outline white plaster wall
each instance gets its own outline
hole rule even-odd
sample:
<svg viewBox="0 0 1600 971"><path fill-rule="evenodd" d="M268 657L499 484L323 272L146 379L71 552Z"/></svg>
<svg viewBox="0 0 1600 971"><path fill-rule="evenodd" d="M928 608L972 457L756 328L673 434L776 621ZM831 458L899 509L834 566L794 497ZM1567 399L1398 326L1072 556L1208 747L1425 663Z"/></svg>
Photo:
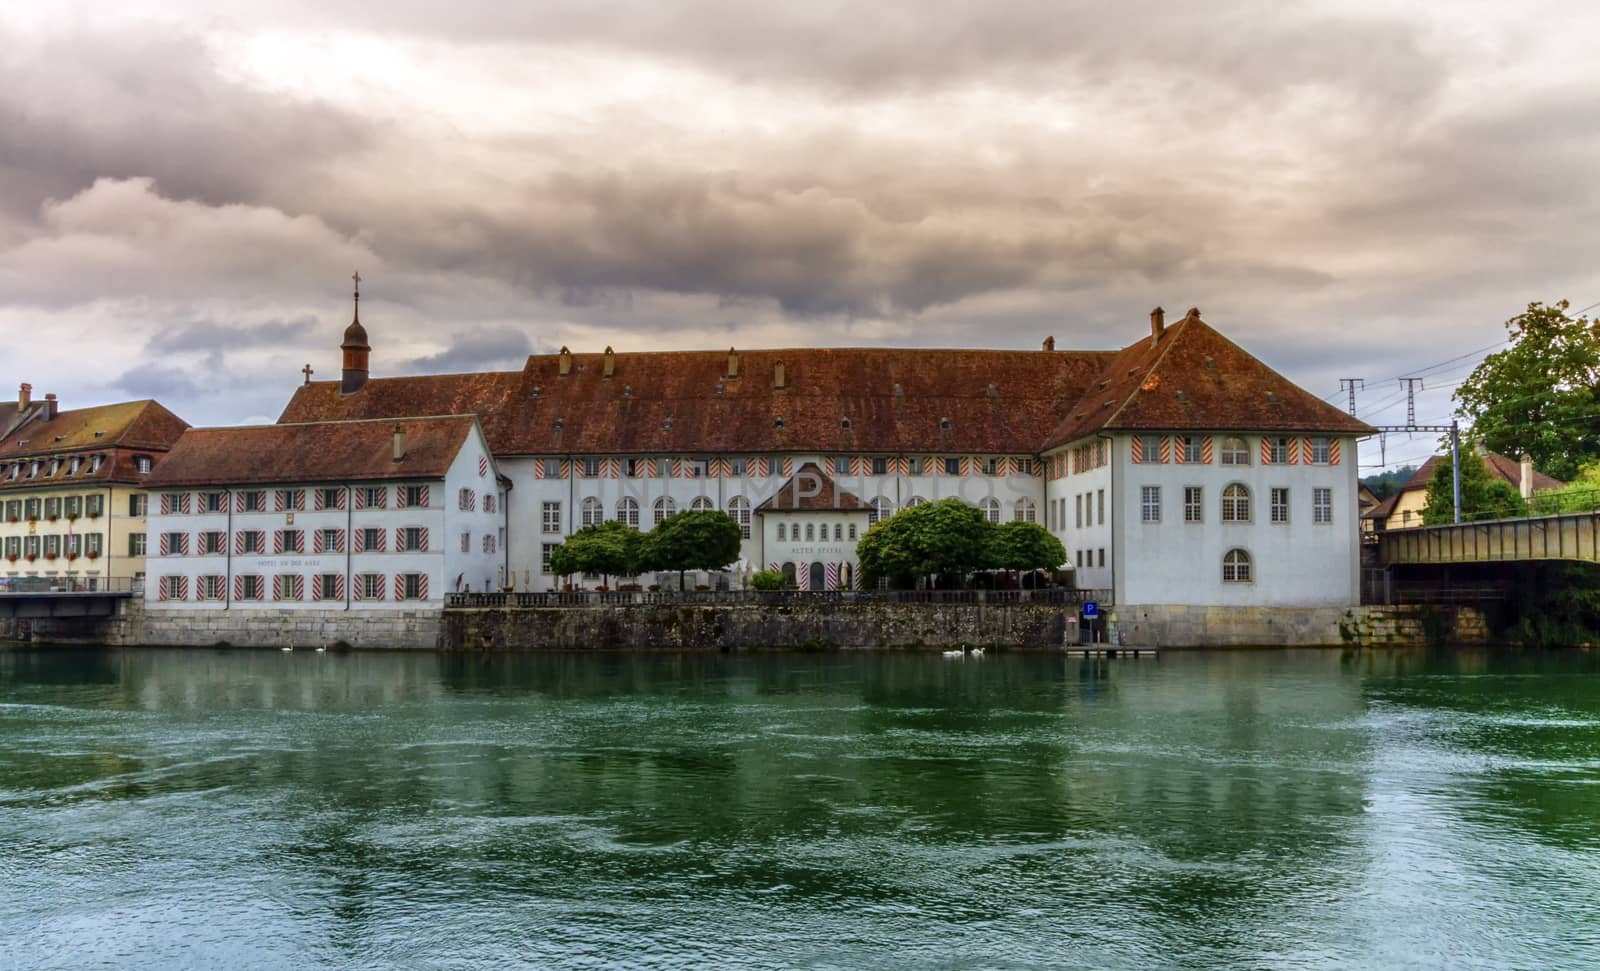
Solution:
<svg viewBox="0 0 1600 971"><path fill-rule="evenodd" d="M1359 524L1355 511L1357 452L1355 440L1342 439L1340 465L1264 465L1260 463L1259 435L1247 435L1253 464L1246 466L1179 464L1130 464L1128 438L1119 435L1113 449L1121 527L1116 538L1123 562L1117 574L1116 602L1127 604L1185 604L1199 606L1343 606L1359 603ZM1221 522L1222 488L1240 481L1250 488L1252 519L1247 525ZM1254 576L1250 583L1225 583L1222 579L1222 556L1236 546L1250 552ZM1162 517L1159 525L1141 522L1141 486L1158 485L1162 490ZM1183 488L1192 484L1204 488L1204 522L1197 524L1183 522ZM1270 523L1270 491L1274 487L1290 488L1290 522L1285 524ZM1333 524L1313 523L1313 487L1332 488Z"/></svg>
<svg viewBox="0 0 1600 971"><path fill-rule="evenodd" d="M443 527L439 542L443 558L441 582L435 587L430 580L430 600L442 603L446 593L455 590L458 578L462 589L481 591L494 589L504 578L502 570L507 564L505 546L510 540L509 529L503 539L501 533L508 520L499 483L499 470L478 427L475 423L473 430L447 472L441 499ZM476 493L476 501L470 510L460 510L460 491L463 487ZM484 536L494 537L493 552L485 552ZM467 553L461 551L461 535L464 531L469 537ZM494 513L487 511L486 497L496 497ZM488 458L487 471L480 472L480 458Z"/></svg>
<svg viewBox="0 0 1600 971"><path fill-rule="evenodd" d="M1099 468L1050 480L1046 486L1046 500L1052 501L1064 500L1064 509L1052 515L1052 532L1062 541L1067 553L1067 562L1073 565L1075 582L1078 587L1090 589L1111 589L1116 563L1113 528L1117 512L1112 489L1112 466L1117 461L1118 442L1109 443L1110 454L1108 464ZM1077 496L1087 495L1087 506L1081 527L1076 514ZM1071 443L1059 451L1070 457L1073 448L1091 443L1097 439L1086 439ZM1106 494L1104 522L1099 515L1098 494L1103 490ZM1085 566L1077 567L1079 550L1084 552ZM1100 566L1100 550L1105 551L1105 566Z"/></svg>

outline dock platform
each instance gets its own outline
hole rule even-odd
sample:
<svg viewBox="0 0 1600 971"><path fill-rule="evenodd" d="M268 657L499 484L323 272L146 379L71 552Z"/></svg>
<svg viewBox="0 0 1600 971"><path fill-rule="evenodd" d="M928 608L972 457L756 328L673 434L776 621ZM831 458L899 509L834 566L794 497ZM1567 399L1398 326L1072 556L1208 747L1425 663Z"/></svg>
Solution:
<svg viewBox="0 0 1600 971"><path fill-rule="evenodd" d="M1063 652L1070 656L1090 657L1147 656L1156 657L1159 650L1153 646L1129 645L1118 645L1102 643L1093 644L1077 644L1067 645L1062 648Z"/></svg>

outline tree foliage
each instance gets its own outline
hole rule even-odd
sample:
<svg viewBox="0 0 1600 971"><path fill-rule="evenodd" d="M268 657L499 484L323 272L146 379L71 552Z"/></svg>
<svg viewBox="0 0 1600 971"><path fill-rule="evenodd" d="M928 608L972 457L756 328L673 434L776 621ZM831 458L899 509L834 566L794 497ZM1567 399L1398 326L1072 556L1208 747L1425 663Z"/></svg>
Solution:
<svg viewBox="0 0 1600 971"><path fill-rule="evenodd" d="M719 570L739 560L743 534L738 523L724 512L713 510L692 510L671 515L648 534L647 553L644 564L645 569L677 571L680 576L680 587L684 572L688 570Z"/></svg>
<svg viewBox="0 0 1600 971"><path fill-rule="evenodd" d="M1462 458L1461 492L1463 521L1481 520L1512 517L1526 514L1527 508L1517 488L1502 479L1495 477L1482 457L1464 450ZM1428 485L1423 515L1424 525L1448 524L1454 521L1453 466L1449 456L1445 456L1436 464L1434 474Z"/></svg>
<svg viewBox="0 0 1600 971"><path fill-rule="evenodd" d="M1022 571L1059 568L1066 562L1067 556L1063 544L1047 530L1037 523L1022 521L1014 521L991 527L989 561L991 566L1002 569Z"/></svg>
<svg viewBox="0 0 1600 971"><path fill-rule="evenodd" d="M1600 423L1600 338L1595 320L1568 317L1566 300L1550 305L1531 303L1525 312L1506 321L1512 345L1485 358L1455 392L1459 415L1471 423L1473 436L1492 450L1516 457L1525 452L1532 456L1536 467L1561 480L1574 479L1583 465L1600 457L1600 437L1593 433Z"/></svg>
<svg viewBox="0 0 1600 971"><path fill-rule="evenodd" d="M751 578L750 586L759 591L779 591L785 586L785 576L780 570L768 570L757 571Z"/></svg>
<svg viewBox="0 0 1600 971"><path fill-rule="evenodd" d="M1360 482L1368 487L1379 500L1385 500L1397 492L1416 473L1417 465L1407 465L1398 468L1363 477Z"/></svg>
<svg viewBox="0 0 1600 971"><path fill-rule="evenodd" d="M1536 515L1548 515L1573 512L1592 511L1600 508L1600 461L1587 463L1581 468L1577 477L1569 481L1566 486L1533 496L1529 503L1529 513Z"/></svg>
<svg viewBox="0 0 1600 971"><path fill-rule="evenodd" d="M553 551L551 558L551 570L559 576L581 573L598 574L604 577L636 575L644 566L647 542L643 533L620 522L611 521L581 528Z"/></svg>
<svg viewBox="0 0 1600 971"><path fill-rule="evenodd" d="M874 524L858 543L857 554L864 576L870 580L882 577L904 584L918 577L943 574L967 574L989 566L989 535L992 527L981 511L953 498L907 508Z"/></svg>

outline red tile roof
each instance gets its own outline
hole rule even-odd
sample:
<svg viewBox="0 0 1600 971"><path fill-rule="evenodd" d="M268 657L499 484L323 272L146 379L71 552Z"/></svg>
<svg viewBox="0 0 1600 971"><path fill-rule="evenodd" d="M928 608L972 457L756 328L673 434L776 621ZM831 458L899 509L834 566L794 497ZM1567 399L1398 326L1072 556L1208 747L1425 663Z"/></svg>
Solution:
<svg viewBox="0 0 1600 971"><path fill-rule="evenodd" d="M148 455L157 467L167 451L189 425L157 402L147 399L108 405L59 411L53 419L45 419L42 408L0 441L0 489L36 488L45 485L81 485L87 483L136 483L148 478L134 470L134 455ZM61 467L53 478L43 471L38 477L11 479L8 468L14 463L61 458ZM87 461L97 454L103 456L101 468L91 475L84 466L76 475L67 475L71 458L78 455Z"/></svg>
<svg viewBox="0 0 1600 971"><path fill-rule="evenodd" d="M814 463L806 463L771 496L756 507L756 511L864 511L870 508L862 499L838 486L836 482Z"/></svg>
<svg viewBox="0 0 1600 971"><path fill-rule="evenodd" d="M730 376L727 351L618 353L611 357L612 376L606 377L607 354L574 354L564 376L561 355L532 355L522 371L372 379L357 394L340 395L338 382L317 382L298 388L279 421L298 422L453 413L479 414L492 449L499 455L785 452L1030 454L1105 429L1164 429L1269 430L1365 434L1372 429L1293 385L1196 318L1175 323L1157 345L1146 338L1120 351L1026 351L881 348L827 348L738 351L738 376ZM785 385L776 387L775 370L782 363Z"/></svg>
<svg viewBox="0 0 1600 971"><path fill-rule="evenodd" d="M443 478L476 423L472 415L434 417L189 429L178 441L164 462L146 481L151 489L191 486L434 479ZM399 463L393 460L393 431L397 425L405 430L405 456Z"/></svg>

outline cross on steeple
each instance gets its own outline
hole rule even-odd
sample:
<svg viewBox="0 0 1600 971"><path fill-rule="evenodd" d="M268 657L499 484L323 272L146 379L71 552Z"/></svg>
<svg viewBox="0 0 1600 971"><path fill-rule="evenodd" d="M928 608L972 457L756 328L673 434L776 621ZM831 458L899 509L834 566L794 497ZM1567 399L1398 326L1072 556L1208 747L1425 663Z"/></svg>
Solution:
<svg viewBox="0 0 1600 971"><path fill-rule="evenodd" d="M305 378L304 382L308 386L311 382L311 378L314 372L309 363L307 363L302 369Z"/></svg>
<svg viewBox="0 0 1600 971"><path fill-rule="evenodd" d="M354 296L355 314L354 319L359 321L359 301L360 297L359 290L359 286L361 278L358 270L352 276L354 283Z"/></svg>

